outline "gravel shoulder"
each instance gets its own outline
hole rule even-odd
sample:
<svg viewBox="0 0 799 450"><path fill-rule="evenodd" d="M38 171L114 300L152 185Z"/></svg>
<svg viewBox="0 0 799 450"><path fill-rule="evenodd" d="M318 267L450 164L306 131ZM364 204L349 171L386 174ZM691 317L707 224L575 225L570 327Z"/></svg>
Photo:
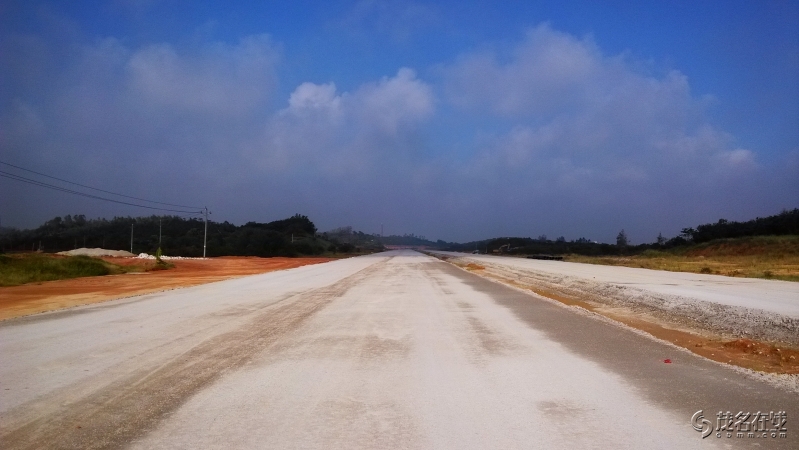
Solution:
<svg viewBox="0 0 799 450"><path fill-rule="evenodd" d="M559 261L544 261L513 257L504 257L489 255L475 255L451 252L432 252L492 266L502 266L517 272L544 274L568 281L577 280L599 284L616 286L622 288L636 289L674 298L686 298L726 306L756 309L777 314L786 317L799 319L799 283L775 280L769 280L653 270L636 268L575 263Z"/></svg>
<svg viewBox="0 0 799 450"><path fill-rule="evenodd" d="M799 374L799 283L767 280L760 280L572 263L447 252L433 252L451 262L472 269L475 273L539 293L567 304L577 305L643 330L712 359L766 371Z"/></svg>

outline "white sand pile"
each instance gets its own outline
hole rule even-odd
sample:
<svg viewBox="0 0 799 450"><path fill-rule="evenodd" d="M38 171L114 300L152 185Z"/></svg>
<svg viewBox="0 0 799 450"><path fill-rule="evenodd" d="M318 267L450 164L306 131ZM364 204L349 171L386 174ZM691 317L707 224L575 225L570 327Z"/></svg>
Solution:
<svg viewBox="0 0 799 450"><path fill-rule="evenodd" d="M162 255L161 258L163 260L173 260L196 259L202 259L204 258L196 257L190 257L170 256ZM146 253L141 253L135 257L139 259L156 259L155 255L151 255Z"/></svg>
<svg viewBox="0 0 799 450"><path fill-rule="evenodd" d="M136 256L128 251L120 250L111 250L99 248L80 248L75 250L59 252L57 254L61 255L74 256L90 256L94 257L101 256L126 257L131 257Z"/></svg>

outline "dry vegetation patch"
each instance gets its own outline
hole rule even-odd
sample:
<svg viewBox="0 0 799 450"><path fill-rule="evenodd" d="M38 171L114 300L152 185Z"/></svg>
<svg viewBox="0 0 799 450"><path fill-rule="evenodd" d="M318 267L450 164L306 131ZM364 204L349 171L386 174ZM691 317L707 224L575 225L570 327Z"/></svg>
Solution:
<svg viewBox="0 0 799 450"><path fill-rule="evenodd" d="M576 255L568 255L565 259L572 262L620 266L660 270L755 278L776 279L788 281L799 281L799 236L759 236L757 237L718 240L686 248L679 248L666 251L648 250L639 255L625 256L604 256L596 257Z"/></svg>

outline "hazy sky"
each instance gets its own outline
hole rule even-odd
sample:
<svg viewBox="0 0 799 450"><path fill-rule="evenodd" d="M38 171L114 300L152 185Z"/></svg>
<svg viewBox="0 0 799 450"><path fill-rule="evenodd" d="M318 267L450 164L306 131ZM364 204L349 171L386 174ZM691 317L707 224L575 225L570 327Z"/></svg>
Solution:
<svg viewBox="0 0 799 450"><path fill-rule="evenodd" d="M652 242L659 232L672 237L682 228L720 219L745 220L799 207L799 1L582 2L540 1L498 2L317 1L268 2L121 0L102 2L3 2L0 6L0 160L103 189L164 202L210 207L213 220L237 223L277 220L298 213L307 215L323 230L349 225L366 232L413 233L435 239L462 241L499 236L585 237L609 243L623 227L633 243ZM84 214L88 216L149 215L151 211L89 199L0 178L0 218L3 226L33 227L57 215Z"/></svg>

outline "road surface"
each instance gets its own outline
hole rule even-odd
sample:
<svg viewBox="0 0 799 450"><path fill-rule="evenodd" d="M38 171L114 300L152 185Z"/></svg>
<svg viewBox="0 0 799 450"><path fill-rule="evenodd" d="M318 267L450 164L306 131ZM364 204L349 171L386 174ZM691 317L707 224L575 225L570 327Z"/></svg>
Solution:
<svg viewBox="0 0 799 450"><path fill-rule="evenodd" d="M461 257L479 263L503 265L514 269L546 273L597 282L631 287L665 295L678 296L735 307L755 308L793 318L799 318L799 283L787 281L732 277L681 272L671 272L647 269L528 259L524 258L460 253L454 252L434 252L445 256Z"/></svg>
<svg viewBox="0 0 799 450"><path fill-rule="evenodd" d="M412 251L393 251L0 322L0 444L4 448L449 448L453 449L514 448L747 448L759 443L764 448L799 448L799 430L795 426L799 396L628 330L479 277L451 265ZM698 409L715 426L718 411L770 412L787 411L787 437L702 437L689 421Z"/></svg>

